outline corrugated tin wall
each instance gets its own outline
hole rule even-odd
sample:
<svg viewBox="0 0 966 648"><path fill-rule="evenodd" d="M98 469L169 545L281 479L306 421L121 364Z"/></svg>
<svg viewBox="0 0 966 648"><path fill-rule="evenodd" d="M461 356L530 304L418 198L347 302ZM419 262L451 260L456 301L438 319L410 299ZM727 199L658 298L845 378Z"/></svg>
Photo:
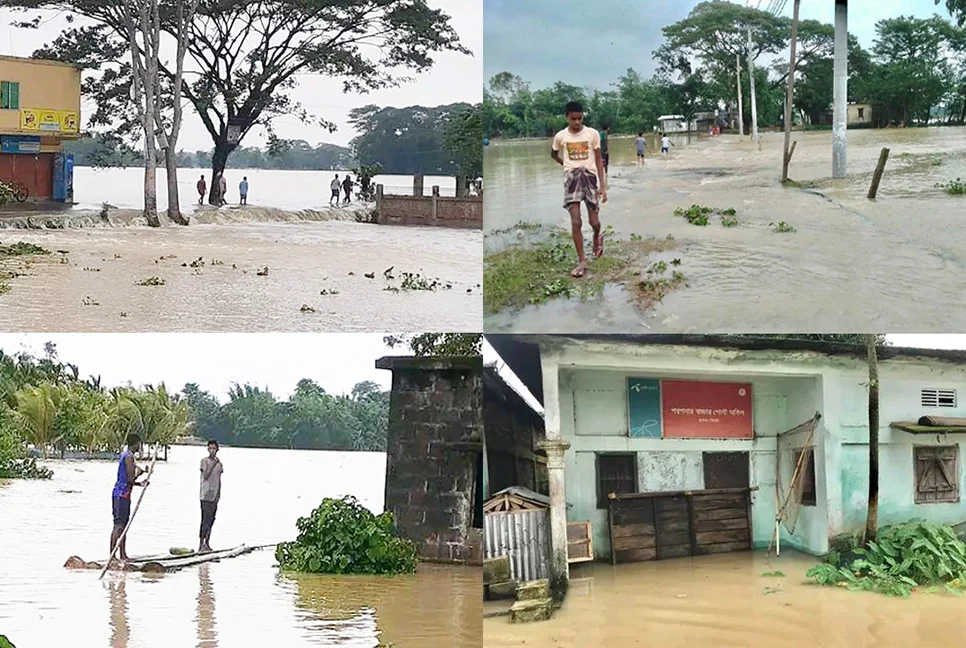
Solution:
<svg viewBox="0 0 966 648"><path fill-rule="evenodd" d="M549 509L490 513L485 516L484 531L484 552L487 559L506 555L510 555L511 578L522 581L547 578L550 555Z"/></svg>

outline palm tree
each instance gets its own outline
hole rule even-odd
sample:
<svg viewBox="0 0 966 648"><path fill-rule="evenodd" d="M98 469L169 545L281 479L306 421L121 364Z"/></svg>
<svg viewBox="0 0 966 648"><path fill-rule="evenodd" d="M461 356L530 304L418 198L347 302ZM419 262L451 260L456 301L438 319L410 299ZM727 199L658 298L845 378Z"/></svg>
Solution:
<svg viewBox="0 0 966 648"><path fill-rule="evenodd" d="M44 458L47 458L48 445L54 441L54 423L58 403L61 395L57 387L49 383L44 383L37 387L27 386L16 392L16 408L14 412L14 420L22 435L30 442L41 449Z"/></svg>

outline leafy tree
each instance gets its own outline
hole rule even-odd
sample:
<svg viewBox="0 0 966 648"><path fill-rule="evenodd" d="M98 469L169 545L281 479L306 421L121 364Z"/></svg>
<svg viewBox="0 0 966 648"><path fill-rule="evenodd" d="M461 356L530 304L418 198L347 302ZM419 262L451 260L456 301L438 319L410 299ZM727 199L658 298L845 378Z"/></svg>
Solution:
<svg viewBox="0 0 966 648"><path fill-rule="evenodd" d="M444 144L446 150L450 152L455 159L455 165L462 176L466 178L475 179L481 177L483 172L483 159L482 106L477 104L456 115L449 124L445 133Z"/></svg>
<svg viewBox="0 0 966 648"><path fill-rule="evenodd" d="M423 174L456 175L459 170L444 141L447 132L451 132L451 125L474 107L461 103L435 107L414 106L405 108L366 106L350 110L350 122L360 134L350 142L357 160L364 165L379 164L386 174ZM482 148L481 137L478 143Z"/></svg>
<svg viewBox="0 0 966 648"><path fill-rule="evenodd" d="M939 5L944 2L947 9L957 20L960 27L966 25L966 0L935 0L935 4Z"/></svg>
<svg viewBox="0 0 966 648"><path fill-rule="evenodd" d="M405 345L417 356L481 356L482 342L482 334L476 333L424 333L413 335L392 335L384 337L384 341L390 348Z"/></svg>
<svg viewBox="0 0 966 648"><path fill-rule="evenodd" d="M190 26L185 65L196 78L182 89L211 137L215 149L211 160L213 174L223 171L229 156L254 126L263 127L274 140L273 121L288 114L333 130L335 125L321 117L311 115L290 96L300 74L318 74L341 79L347 93L397 86L404 81L403 71L422 72L434 65L433 55L447 50L468 54L444 11L432 9L422 0L202 0ZM99 0L0 0L0 6L19 10L50 9L90 19L94 26L71 26L35 56L79 63L87 72L84 91L97 105L89 120L96 127L132 136L136 133L136 120L130 95L131 67L122 56L128 45L121 4ZM179 33L172 0L160 1L161 33L165 39L176 39ZM170 85L177 74L168 63L159 61L162 83ZM40 16L19 25L37 27L43 22Z"/></svg>

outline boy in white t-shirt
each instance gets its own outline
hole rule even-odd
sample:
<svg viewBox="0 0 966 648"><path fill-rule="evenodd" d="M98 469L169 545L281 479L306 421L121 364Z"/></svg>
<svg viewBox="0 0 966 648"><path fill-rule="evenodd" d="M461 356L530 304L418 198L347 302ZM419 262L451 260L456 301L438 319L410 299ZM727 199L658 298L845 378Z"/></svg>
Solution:
<svg viewBox="0 0 966 648"><path fill-rule="evenodd" d="M597 258L603 254L603 236L599 219L599 202L607 202L606 180L602 156L600 135L597 131L583 125L583 108L579 102L572 101L566 105L565 114L569 126L556 134L553 141L551 157L565 168L565 191L564 206L570 214L573 239L578 256L578 265L571 273L573 277L580 278L587 272L587 262L584 251L580 202L586 203L589 220L594 233L593 252Z"/></svg>
<svg viewBox="0 0 966 648"><path fill-rule="evenodd" d="M673 146L673 143L666 133L662 133L661 146L661 153L666 157L668 156L670 147Z"/></svg>

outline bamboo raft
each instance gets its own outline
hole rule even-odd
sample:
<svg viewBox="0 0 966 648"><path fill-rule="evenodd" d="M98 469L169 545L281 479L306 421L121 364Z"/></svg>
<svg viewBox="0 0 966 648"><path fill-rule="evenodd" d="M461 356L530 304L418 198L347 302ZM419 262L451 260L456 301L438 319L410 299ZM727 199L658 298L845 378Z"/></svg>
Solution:
<svg viewBox="0 0 966 648"><path fill-rule="evenodd" d="M240 556L261 549L276 545L264 545L250 546L243 544L232 548L206 552L188 551L173 549L166 554L137 556L131 557L122 565L117 561L111 570L157 573L173 572L183 568L199 564ZM70 556L63 566L69 569L104 569L107 560L85 561L77 556Z"/></svg>

